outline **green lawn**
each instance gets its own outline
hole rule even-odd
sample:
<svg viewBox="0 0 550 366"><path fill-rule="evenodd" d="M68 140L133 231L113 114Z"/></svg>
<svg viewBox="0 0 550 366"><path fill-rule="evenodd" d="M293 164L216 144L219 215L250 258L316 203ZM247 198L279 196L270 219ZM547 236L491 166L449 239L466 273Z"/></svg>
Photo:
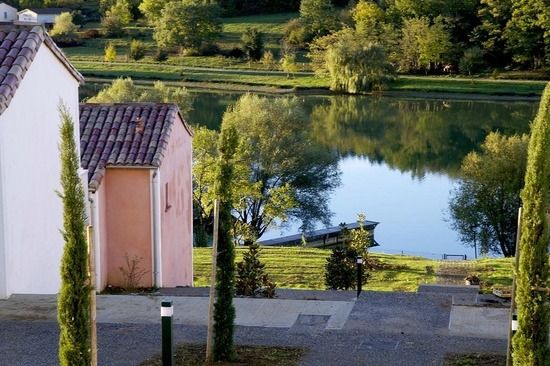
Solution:
<svg viewBox="0 0 550 366"><path fill-rule="evenodd" d="M473 78L439 77L400 76L399 78L390 84L390 90L401 91L430 92L470 93L501 95L541 95L547 81L507 80L477 79Z"/></svg>
<svg viewBox="0 0 550 366"><path fill-rule="evenodd" d="M262 247L261 260L266 264L266 270L279 288L309 289L325 289L324 280L326 258L330 255L330 250L295 247ZM415 291L420 284L436 282L436 276L426 268L431 267L436 270L440 261L417 257L373 253L369 256L378 260L380 264L378 269L372 272L366 289L380 291ZM510 259L483 259L474 262L475 271L479 273L485 288L488 290L495 285L502 287L510 286L512 262ZM194 248L194 286L208 286L211 261L211 248ZM237 249L236 262L241 261L243 252L247 249L238 247Z"/></svg>

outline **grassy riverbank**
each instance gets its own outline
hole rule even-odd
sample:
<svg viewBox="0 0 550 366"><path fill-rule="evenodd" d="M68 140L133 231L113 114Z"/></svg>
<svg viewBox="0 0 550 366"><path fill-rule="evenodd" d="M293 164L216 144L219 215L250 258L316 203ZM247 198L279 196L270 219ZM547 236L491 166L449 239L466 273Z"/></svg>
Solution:
<svg viewBox="0 0 550 366"><path fill-rule="evenodd" d="M266 270L279 288L312 289L325 289L324 279L326 259L330 254L330 250L308 248L286 247L282 248L272 247L263 247L261 254L261 260L266 264ZM420 284L437 282L436 272L445 262L417 257L372 253L370 257L377 260L377 269L372 272L366 289L380 291L415 291ZM489 291L492 286L509 286L511 282L511 271L512 261L508 259L484 259L465 262L469 271L479 273L485 289ZM194 248L194 286L208 286L210 277L211 253L210 248ZM242 261L242 255L246 248L237 248L236 261Z"/></svg>
<svg viewBox="0 0 550 366"><path fill-rule="evenodd" d="M256 15L223 19L223 31L216 43L222 53L240 47L240 36L249 27L254 27L264 33L265 50L270 50L275 56L274 62L268 65L260 62L216 55L210 56L189 56L173 51L165 62L157 63L152 59L157 47L152 39L153 29L142 25L131 26L126 29L127 35L121 38L93 38L85 40L82 46L63 49L72 62L86 78L95 78L114 79L120 77L131 77L135 80L160 80L185 83L201 83L201 88L216 87L223 83L225 90L241 90L245 87L252 92L266 87L284 89L290 92L297 89L314 90L328 90L330 82L328 78L319 78L314 76L305 51L298 52L298 68L302 71L290 76L281 71L281 65L277 61L286 22L291 19L297 17L298 13L284 13L278 14ZM545 82L539 79L548 79L546 72L503 72L493 75L496 79L481 77L472 78L455 76L400 76L386 88L390 91L476 94L489 95L508 95L531 96L541 95ZM129 45L131 39L140 39L147 47L144 58L138 62L128 61ZM116 47L117 55L115 62L103 62L105 46L110 43ZM91 28L98 28L100 24L87 24L84 30ZM500 80L510 77L515 80ZM524 80L533 78L538 80Z"/></svg>

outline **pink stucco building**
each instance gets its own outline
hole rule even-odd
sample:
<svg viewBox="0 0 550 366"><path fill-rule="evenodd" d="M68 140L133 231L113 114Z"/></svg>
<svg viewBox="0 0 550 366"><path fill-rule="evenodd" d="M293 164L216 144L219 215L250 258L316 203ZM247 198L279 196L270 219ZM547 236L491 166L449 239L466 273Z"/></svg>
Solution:
<svg viewBox="0 0 550 366"><path fill-rule="evenodd" d="M81 167L88 170L91 216L94 229L94 241L96 256L96 281L99 292L108 285L126 286L133 268L135 284L144 287L192 286L192 133L175 105L155 103L130 103L126 104L81 104L80 111Z"/></svg>

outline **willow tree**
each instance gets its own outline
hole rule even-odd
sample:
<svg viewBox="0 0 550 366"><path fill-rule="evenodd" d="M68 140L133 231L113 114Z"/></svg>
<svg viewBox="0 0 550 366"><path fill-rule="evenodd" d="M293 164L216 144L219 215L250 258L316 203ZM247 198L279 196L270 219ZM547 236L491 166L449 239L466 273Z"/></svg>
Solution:
<svg viewBox="0 0 550 366"><path fill-rule="evenodd" d="M61 288L58 300L58 321L60 329L59 344L59 360L61 366L82 366L89 365L91 356L90 347L90 279L88 265L88 248L85 233L86 214L84 189L78 174L80 162L76 147L73 122L69 113L65 107L60 107L60 113L62 118L60 151L61 159L61 183L62 191L60 195L63 205L63 226L64 250L61 265Z"/></svg>
<svg viewBox="0 0 550 366"><path fill-rule="evenodd" d="M217 174L217 180L215 190L220 203L219 218L218 247L216 277L216 302L214 306L214 336L213 355L214 361L232 361L235 357L234 342L233 338L234 332L235 309L233 303L233 299L235 292L235 258L234 241L232 235L233 218L231 212L233 206L232 190L234 170L234 158L239 140L237 131L233 126L223 123L219 141L219 162Z"/></svg>
<svg viewBox="0 0 550 366"><path fill-rule="evenodd" d="M548 294L537 289L547 287L548 273L548 233L547 214L549 194L549 181L550 167L548 157L550 153L550 82L546 87L542 97L538 113L533 124L529 146L525 185L521 195L523 206L519 266L517 276L517 295L518 329L513 340L513 361L516 366L532 366L545 365L549 364L548 343L548 330L549 324L547 304Z"/></svg>

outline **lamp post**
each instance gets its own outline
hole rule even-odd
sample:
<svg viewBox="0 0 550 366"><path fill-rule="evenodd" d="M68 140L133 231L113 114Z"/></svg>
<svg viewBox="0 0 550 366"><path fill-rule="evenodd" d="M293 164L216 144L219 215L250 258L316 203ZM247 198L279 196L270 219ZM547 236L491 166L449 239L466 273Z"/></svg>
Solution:
<svg viewBox="0 0 550 366"><path fill-rule="evenodd" d="M361 256L357 256L356 260L357 278L357 298L358 298L362 290L362 273L363 257Z"/></svg>

